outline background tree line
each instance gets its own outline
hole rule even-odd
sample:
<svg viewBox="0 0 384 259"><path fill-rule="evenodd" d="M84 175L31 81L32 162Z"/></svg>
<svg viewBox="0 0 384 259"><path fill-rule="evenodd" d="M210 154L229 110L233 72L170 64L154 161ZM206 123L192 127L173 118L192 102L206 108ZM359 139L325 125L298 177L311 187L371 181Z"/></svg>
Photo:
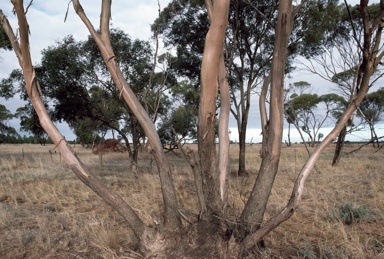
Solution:
<svg viewBox="0 0 384 259"><path fill-rule="evenodd" d="M197 112L199 96L200 68L200 61L203 51L204 37L195 37L196 33L207 31L209 26L204 4L197 1L172 1L160 14L151 27L156 37L163 36L165 46L172 46L176 52L166 52L156 56L150 42L130 39L129 35L118 29L114 29L111 35L113 46L121 57L120 66L124 69L125 77L130 83L156 124L164 147L170 149L177 148L179 141L197 141ZM125 141L130 158L136 162L141 143L145 143L145 135L134 116L119 98L119 94L115 89L92 40L78 42L70 35L42 52L42 60L36 72L40 79L46 107L56 122L66 121L77 137L76 142L92 147L96 138L103 138L108 131ZM261 94L262 84L269 72L274 36L272 28L278 6L274 1L257 5L248 1L233 1L231 5L229 15L229 26L226 32L225 45L227 53L228 78L230 88L231 112L237 123L240 149L238 175L245 173L245 160L246 134L251 103L251 97L256 94ZM353 19L359 19L359 14L353 6L350 10L336 1L306 1L295 18L293 30L289 40L286 73L294 71L294 60L299 55L305 57L312 62L320 63L321 57L337 50L341 56L347 58L346 53L354 43L349 34L352 29L362 31L361 25L357 22L349 24L349 13ZM287 117L288 131L295 120L299 120L296 128L302 136L302 141L307 142L307 136L312 147L316 141L320 128L325 125L329 126L329 117L337 121L337 114L342 114L343 109L338 95L345 99L344 106L348 103L348 95L354 87L353 82L353 67L343 67L327 71L325 78L332 83L340 85L340 91L328 97L328 101L322 101L325 106L319 106L319 101L312 95L312 105L302 102L308 95L301 96L286 103L287 112L291 114ZM14 115L21 119L21 129L41 139L46 138L31 105L27 104ZM13 71L10 77L1 81L1 96L7 99L19 93L24 101L28 99L22 92L23 82L20 71ZM376 101L364 115L362 108L356 116L362 118L371 133L371 140L378 144L378 137L374 128L381 119L380 102ZM350 129L341 135L340 142L345 140L346 133L359 129L355 124L364 125L355 120ZM2 48L10 50L10 44L2 30ZM371 13L377 12L379 4L368 7ZM352 61L358 58L350 56L348 64L356 66ZM331 101L337 106L331 111L329 105ZM312 67L311 72L319 74L319 69ZM316 118L324 118L323 123L317 122ZM109 98L116 100L105 105ZM218 102L216 111L220 113L220 106ZM287 140L289 146L290 140L290 131ZM377 71L376 77L382 77ZM69 91L71 98L66 98ZM334 53L331 59L336 59ZM85 90L91 90L86 95ZM312 119L307 118L311 113Z"/></svg>

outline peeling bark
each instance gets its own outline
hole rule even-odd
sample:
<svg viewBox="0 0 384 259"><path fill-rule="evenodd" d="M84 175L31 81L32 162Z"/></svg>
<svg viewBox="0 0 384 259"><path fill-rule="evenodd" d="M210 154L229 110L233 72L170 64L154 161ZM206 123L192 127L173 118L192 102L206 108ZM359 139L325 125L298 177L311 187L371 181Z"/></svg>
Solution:
<svg viewBox="0 0 384 259"><path fill-rule="evenodd" d="M218 168L219 172L220 194L221 199L225 208L226 206L228 197L227 186L227 180L229 168L229 134L228 130L230 107L230 99L228 81L226 75L227 75L224 60L223 53L220 58L219 71L219 84L221 105L220 109L219 126L219 164ZM225 211L222 213L225 214Z"/></svg>
<svg viewBox="0 0 384 259"><path fill-rule="evenodd" d="M203 180L203 188L205 197L207 201L208 216L212 214L221 216L223 205L220 194L220 181L217 166L215 135L214 125L216 118L216 99L218 91L219 66L222 53L226 27L228 22L229 0L217 0L213 2L207 0L206 3L211 23L209 30L206 37L201 72L201 92L199 110L198 130L199 146L199 154Z"/></svg>

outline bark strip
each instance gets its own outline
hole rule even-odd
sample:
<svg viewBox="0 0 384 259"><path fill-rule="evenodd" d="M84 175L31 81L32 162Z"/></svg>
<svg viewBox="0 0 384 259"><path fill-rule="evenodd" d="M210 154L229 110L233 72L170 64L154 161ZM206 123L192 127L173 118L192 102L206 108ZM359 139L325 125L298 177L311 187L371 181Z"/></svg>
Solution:
<svg viewBox="0 0 384 259"><path fill-rule="evenodd" d="M215 0L212 6L212 1L207 0L206 4L211 23L205 41L204 52L201 70L201 92L199 110L198 128L199 148L199 154L203 179L203 184L204 194L207 201L207 208L209 214L221 215L223 206L220 196L219 175L218 176L215 139L215 131L214 127L216 118L216 99L218 91L218 80L220 59L220 55L222 54L226 28L228 22L229 0Z"/></svg>
<svg viewBox="0 0 384 259"><path fill-rule="evenodd" d="M219 166L218 168L219 172L220 192L220 196L224 206L226 206L227 202L228 195L227 190L227 180L229 168L229 136L228 127L229 123L230 103L229 87L228 85L227 74L224 61L223 53L220 58L219 71L219 79L220 99L221 103L219 121Z"/></svg>

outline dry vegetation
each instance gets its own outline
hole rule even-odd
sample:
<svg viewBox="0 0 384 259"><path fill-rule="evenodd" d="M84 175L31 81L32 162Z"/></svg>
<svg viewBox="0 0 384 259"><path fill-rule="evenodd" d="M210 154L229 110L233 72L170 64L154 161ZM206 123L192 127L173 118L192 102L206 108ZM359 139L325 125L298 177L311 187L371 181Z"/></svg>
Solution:
<svg viewBox="0 0 384 259"><path fill-rule="evenodd" d="M72 172L68 169L58 153L49 153L55 146L23 145L1 145L0 154L0 258L142 258L134 252L132 234L119 215L115 212L76 178ZM268 258L384 258L384 175L382 167L384 156L384 149L377 152L369 146L357 153L342 158L340 166L331 168L332 148L328 149L318 162L319 173L314 170L307 181L305 194L297 212L294 216L266 237L266 248L259 257ZM133 206L141 217L149 224L154 224L150 211L160 211L161 198L159 184L155 163L148 154L140 154L140 173L135 177L128 169L128 162L125 154L106 154L103 158L103 167L99 166L99 156L76 145L75 150L86 165ZM267 216L272 215L280 210L287 202L296 176L306 157L305 150L300 145L289 148L284 147L279 171L268 208ZM258 154L260 146L255 145L247 147L247 166L249 170L249 177L240 177L232 176L230 180L229 216L234 222L238 216L255 179L260 161ZM180 158L170 153L169 156L179 199L184 206L184 214L195 211L197 204L191 171L186 163ZM350 224L344 224L340 217L340 208L347 205L352 207L355 220ZM237 157L237 147L233 145L231 149L232 157ZM235 170L237 161L233 158L230 165Z"/></svg>

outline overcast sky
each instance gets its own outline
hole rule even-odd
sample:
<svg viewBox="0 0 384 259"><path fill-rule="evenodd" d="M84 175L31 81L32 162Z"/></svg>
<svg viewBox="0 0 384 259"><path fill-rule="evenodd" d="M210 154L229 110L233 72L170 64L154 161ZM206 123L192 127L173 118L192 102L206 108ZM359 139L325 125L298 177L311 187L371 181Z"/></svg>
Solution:
<svg viewBox="0 0 384 259"><path fill-rule="evenodd" d="M70 3L67 20L64 24L64 19L68 6L69 0L57 0L53 1L39 0L35 0L29 10L27 16L30 28L30 46L33 64L39 63L41 59L41 51L49 46L53 45L55 41L63 39L66 35L72 35L78 40L85 40L89 34L86 28L74 11ZM142 40L150 40L151 36L150 25L158 15L158 4L157 0L150 0L132 1L114 0L112 6L112 27L119 28L123 30L130 35L133 39L138 38ZM0 51L0 79L8 77L10 72L14 69L19 68L17 60L13 52ZM96 28L99 23L101 1L87 1L83 0L81 3L88 17ZM305 80L311 83L314 88L318 85L325 83L322 80L307 73L293 73L294 79L287 79L287 83ZM15 17L12 13L12 6L10 1L4 1L0 4L0 8L8 18L14 30L17 28L17 22ZM256 128L259 123L259 115L257 106L253 106L250 114L249 123L249 128ZM11 112L15 112L18 107L22 106L18 97L7 101L0 99L0 103L4 104ZM247 139L253 138L254 142L260 140L260 130L251 130ZM66 126L59 126L63 133L69 140L75 137ZM232 119L230 123L232 130L232 139L236 139L236 122ZM171 1L167 0L159 0L162 9ZM18 122L12 121L11 123L17 130L19 128ZM359 2L358 0L348 0L347 2L353 5ZM370 3L376 3L380 0L371 0ZM25 5L30 1L25 0Z"/></svg>

